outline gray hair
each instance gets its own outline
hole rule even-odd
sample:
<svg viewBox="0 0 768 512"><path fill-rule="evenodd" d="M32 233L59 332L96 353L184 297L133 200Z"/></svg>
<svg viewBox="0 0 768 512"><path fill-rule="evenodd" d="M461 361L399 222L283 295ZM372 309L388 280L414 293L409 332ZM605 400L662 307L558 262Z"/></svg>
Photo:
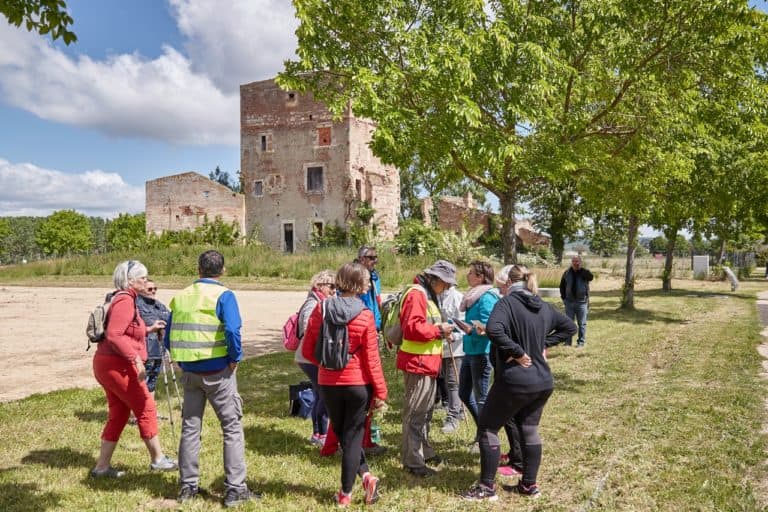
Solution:
<svg viewBox="0 0 768 512"><path fill-rule="evenodd" d="M147 268L138 260L127 260L118 264L113 273L113 283L116 289L121 290L125 290L129 288L129 282L147 276L148 272Z"/></svg>
<svg viewBox="0 0 768 512"><path fill-rule="evenodd" d="M336 274L334 271L326 269L319 272L312 277L310 282L311 288L315 288L321 283L325 284L326 283L330 284L335 285Z"/></svg>

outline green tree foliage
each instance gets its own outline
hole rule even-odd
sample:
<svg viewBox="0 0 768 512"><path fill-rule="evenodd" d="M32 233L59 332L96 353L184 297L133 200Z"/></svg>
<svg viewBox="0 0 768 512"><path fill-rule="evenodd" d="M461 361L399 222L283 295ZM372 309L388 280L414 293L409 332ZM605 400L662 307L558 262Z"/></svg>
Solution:
<svg viewBox="0 0 768 512"><path fill-rule="evenodd" d="M401 222L398 235L394 238L395 246L401 254L412 255L432 255L438 252L440 245L440 236L438 231L418 220L413 219Z"/></svg>
<svg viewBox="0 0 768 512"><path fill-rule="evenodd" d="M147 238L146 233L146 222L145 213L136 214L134 215L123 213L116 218L109 222L106 228L106 235L108 246L110 251L124 251L135 250L145 246Z"/></svg>
<svg viewBox="0 0 768 512"><path fill-rule="evenodd" d="M589 242L589 247L590 251L604 257L609 257L615 255L618 251L622 243L627 232L627 219L622 216L618 211L612 210L604 213L590 214L591 224L584 231L585 237Z"/></svg>
<svg viewBox="0 0 768 512"><path fill-rule="evenodd" d="M93 246L91 227L88 217L73 210L60 210L53 213L42 222L35 233L35 240L37 244L46 255L58 256L87 253Z"/></svg>
<svg viewBox="0 0 768 512"><path fill-rule="evenodd" d="M297 61L288 62L279 80L284 87L311 91L339 116L348 108L378 122L371 147L385 161L406 170L413 162L436 167L449 160L444 172L464 175L498 197L502 213L505 262L515 260L514 209L530 186L544 178L557 182L568 175L595 176L589 183L599 183L607 173L634 175L639 188L647 171L668 172L668 166L656 166L648 149L670 134L666 123L682 123L691 105L690 90L701 84L702 75L725 75L733 69L728 59L758 34L745 0L680 0L675 2L608 0L537 2L518 0L381 0L373 3L356 0L294 0L299 21ZM632 145L630 162L620 165L612 160ZM637 138L651 143L638 148Z"/></svg>
<svg viewBox="0 0 768 512"><path fill-rule="evenodd" d="M89 217L91 228L93 243L93 251L98 254L103 254L108 252L107 233L107 227L108 221L101 217Z"/></svg>
<svg viewBox="0 0 768 512"><path fill-rule="evenodd" d="M556 264L562 263L565 240L573 237L583 228L585 211L584 203L578 197L575 179L568 179L557 183L550 182L545 180L534 185L529 192L531 198L529 206L533 214L533 221L535 225L550 235L552 250Z"/></svg>
<svg viewBox="0 0 768 512"><path fill-rule="evenodd" d="M30 261L38 259L41 256L42 252L35 240L35 234L39 226L45 218L39 217L6 217L11 232L2 240L2 249L0 257L5 261L12 263L17 263L24 259Z"/></svg>
<svg viewBox="0 0 768 512"><path fill-rule="evenodd" d="M62 0L0 0L0 13L6 17L9 23L18 27L23 24L28 31L33 31L43 35L49 34L53 40L60 38L68 45L78 40L76 35L67 28L74 22L66 9L66 2Z"/></svg>
<svg viewBox="0 0 768 512"><path fill-rule="evenodd" d="M242 191L242 187L240 171L236 171L238 175L237 179L231 177L227 171L221 171L219 166L217 166L214 171L209 173L209 179L214 181L229 188L233 191L239 193Z"/></svg>

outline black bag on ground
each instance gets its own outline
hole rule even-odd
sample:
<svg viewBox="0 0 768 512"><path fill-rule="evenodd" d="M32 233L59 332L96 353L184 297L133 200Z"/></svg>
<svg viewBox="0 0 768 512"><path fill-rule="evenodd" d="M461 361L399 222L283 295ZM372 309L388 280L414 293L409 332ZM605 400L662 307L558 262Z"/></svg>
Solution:
<svg viewBox="0 0 768 512"><path fill-rule="evenodd" d="M300 417L305 419L309 417L315 400L314 393L312 389L312 385L310 381L303 381L298 384L289 385L289 411L290 415Z"/></svg>

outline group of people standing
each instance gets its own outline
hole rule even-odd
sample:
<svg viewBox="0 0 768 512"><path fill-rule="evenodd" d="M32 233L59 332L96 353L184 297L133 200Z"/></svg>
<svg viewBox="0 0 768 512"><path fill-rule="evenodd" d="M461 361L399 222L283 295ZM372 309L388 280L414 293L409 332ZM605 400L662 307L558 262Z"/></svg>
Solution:
<svg viewBox="0 0 768 512"><path fill-rule="evenodd" d="M404 470L417 477L429 477L443 461L430 444L429 433L441 376L445 384L447 414L441 430L446 433L456 432L465 408L476 426L475 444L480 453L480 480L462 496L470 500L497 500L495 477L501 461L503 474L522 476L512 490L531 497L540 494L536 480L542 454L537 425L554 385L546 358L546 347L570 341L577 328L571 320L538 297L536 276L523 265L506 266L497 277L491 265L481 260L471 262L467 278L470 288L465 295L457 290L455 265L440 259L413 279L398 304L402 339L395 364L404 376L401 461ZM205 251L197 260L200 279L174 297L168 313L153 302L153 308L139 307L139 296L154 300L152 286L147 285L147 268L136 260L120 263L114 273L115 294L108 315L105 341L98 345L93 371L106 393L110 413L102 435L102 449L92 477L120 477L123 473L110 465L111 455L132 410L136 416L140 434L149 448L151 470L180 470L179 503L193 499L200 493L198 460L204 407L209 402L220 421L224 440L225 506L236 506L260 496L247 488L242 400L237 389L236 370L242 355L240 334L241 320L235 295L218 281L224 270L224 257L216 251ZM379 479L370 471L365 454L384 451L370 436L371 417L387 408L388 391L380 358L381 300L376 248L364 245L353 262L342 265L337 271L324 270L313 276L307 297L299 312L298 335L301 340L294 359L313 384L316 397L312 412L313 433L310 440L328 454L342 449L341 487L334 499L339 506L350 506L356 477L360 476L366 505L379 499ZM157 411L152 392L159 366L157 352L147 353L148 340L161 340L160 365L164 348L181 367L184 398L178 463L163 455L157 436ZM578 301L580 280L592 280L582 272L561 282L561 296ZM341 367L327 364L325 351L329 342L345 345ZM511 448L507 455L501 455L498 431L505 427ZM578 344L583 345L586 310L579 331Z"/></svg>

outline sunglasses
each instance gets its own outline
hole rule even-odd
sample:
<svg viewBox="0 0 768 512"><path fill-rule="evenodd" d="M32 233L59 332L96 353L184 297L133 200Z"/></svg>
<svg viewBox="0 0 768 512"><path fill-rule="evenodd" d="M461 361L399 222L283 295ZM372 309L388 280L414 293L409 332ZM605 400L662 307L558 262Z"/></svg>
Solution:
<svg viewBox="0 0 768 512"><path fill-rule="evenodd" d="M318 286L327 286L331 288L331 289L335 289L336 287L334 283L319 283Z"/></svg>
<svg viewBox="0 0 768 512"><path fill-rule="evenodd" d="M157 287L149 287L148 286L147 291L151 292L155 292L157 291Z"/></svg>
<svg viewBox="0 0 768 512"><path fill-rule="evenodd" d="M378 260L378 256L374 255L372 256L363 256L367 259L372 261L376 261Z"/></svg>

